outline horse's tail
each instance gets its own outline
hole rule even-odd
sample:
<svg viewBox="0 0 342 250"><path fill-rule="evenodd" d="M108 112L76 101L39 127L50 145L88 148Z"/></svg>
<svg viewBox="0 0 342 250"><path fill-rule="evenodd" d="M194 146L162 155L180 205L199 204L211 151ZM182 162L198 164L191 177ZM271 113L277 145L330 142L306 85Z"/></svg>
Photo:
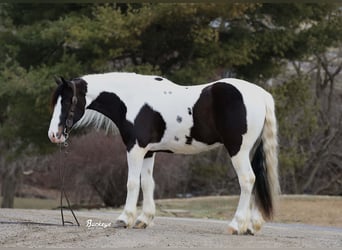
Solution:
<svg viewBox="0 0 342 250"><path fill-rule="evenodd" d="M256 177L254 191L256 204L262 213L265 219L273 219L274 206L276 199L280 192L280 188L278 176L278 165L277 150L278 146L277 137L277 124L275 114L275 109L273 97L267 92L265 96L266 104L266 114L264 126L261 137L261 141L256 150L252 162L252 167Z"/></svg>

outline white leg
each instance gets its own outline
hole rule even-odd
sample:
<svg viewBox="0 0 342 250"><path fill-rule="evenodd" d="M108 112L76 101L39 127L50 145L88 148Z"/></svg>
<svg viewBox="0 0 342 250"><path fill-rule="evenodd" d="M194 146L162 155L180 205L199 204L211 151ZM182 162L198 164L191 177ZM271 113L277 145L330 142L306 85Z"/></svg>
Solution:
<svg viewBox="0 0 342 250"><path fill-rule="evenodd" d="M136 207L140 189L140 177L144 156L146 152L145 150L136 145L131 149L131 151L127 153L128 171L127 191L127 195L124 210L118 218L116 223L116 227L128 227L132 226L135 220L136 214Z"/></svg>
<svg viewBox="0 0 342 250"><path fill-rule="evenodd" d="M234 217L232 221L229 226L230 233L235 234L242 234L251 233L247 231L251 216L250 206L251 194L255 180L255 176L252 169L249 158L249 152L240 151L236 156L232 157L232 161L233 165L238 177L241 190L240 198L237 209Z"/></svg>
<svg viewBox="0 0 342 250"><path fill-rule="evenodd" d="M261 228L265 222L261 213L255 202L255 197L253 196L251 200L251 217L250 224L248 228L252 234L253 234L261 229Z"/></svg>
<svg viewBox="0 0 342 250"><path fill-rule="evenodd" d="M153 219L155 214L154 191L154 185L155 187L153 176L153 171L155 154L152 157L144 159L141 174L141 185L143 193L143 203L142 212L138 218L134 226L134 228L145 228L150 224Z"/></svg>

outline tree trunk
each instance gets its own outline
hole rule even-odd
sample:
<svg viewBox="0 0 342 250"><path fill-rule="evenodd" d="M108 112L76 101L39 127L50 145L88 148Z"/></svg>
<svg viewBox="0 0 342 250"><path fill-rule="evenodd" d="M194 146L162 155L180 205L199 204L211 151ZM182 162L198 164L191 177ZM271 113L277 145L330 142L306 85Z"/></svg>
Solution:
<svg viewBox="0 0 342 250"><path fill-rule="evenodd" d="M3 173L2 178L2 184L1 188L2 200L1 208L13 208L14 204L14 198L18 181L20 177L21 172L20 169L20 165L16 163L14 163L9 166L8 165Z"/></svg>

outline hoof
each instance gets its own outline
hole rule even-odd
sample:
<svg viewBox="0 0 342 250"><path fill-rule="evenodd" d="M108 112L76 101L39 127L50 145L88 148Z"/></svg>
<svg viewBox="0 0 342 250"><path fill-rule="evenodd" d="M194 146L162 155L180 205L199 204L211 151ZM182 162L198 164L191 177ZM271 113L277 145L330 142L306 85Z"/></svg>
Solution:
<svg viewBox="0 0 342 250"><path fill-rule="evenodd" d="M261 230L262 224L260 223L254 223L253 226L254 232L260 231Z"/></svg>
<svg viewBox="0 0 342 250"><path fill-rule="evenodd" d="M247 229L247 231L239 233L238 230L235 229L231 227L228 228L228 233L231 235L254 235L254 233L251 229Z"/></svg>
<svg viewBox="0 0 342 250"><path fill-rule="evenodd" d="M139 220L138 219L133 227L135 229L144 229L148 226L147 225L146 223Z"/></svg>
<svg viewBox="0 0 342 250"><path fill-rule="evenodd" d="M122 220L118 220L114 223L113 227L116 228L127 228L127 224Z"/></svg>
<svg viewBox="0 0 342 250"><path fill-rule="evenodd" d="M245 232L244 231L244 235L250 235L254 236L254 232L250 229L246 229L248 230Z"/></svg>
<svg viewBox="0 0 342 250"><path fill-rule="evenodd" d="M228 230L228 234L233 235L238 235L238 231L235 229L231 227L229 227Z"/></svg>

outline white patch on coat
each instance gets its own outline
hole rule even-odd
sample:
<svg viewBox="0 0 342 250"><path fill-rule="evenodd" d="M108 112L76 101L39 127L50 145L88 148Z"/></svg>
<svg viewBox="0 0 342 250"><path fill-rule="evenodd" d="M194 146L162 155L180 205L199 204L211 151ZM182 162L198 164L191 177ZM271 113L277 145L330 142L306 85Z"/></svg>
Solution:
<svg viewBox="0 0 342 250"><path fill-rule="evenodd" d="M166 124L166 128L162 140L157 143L152 143L148 145L148 150L171 150L176 153L192 154L211 149L221 145L219 142L209 146L205 143L199 142L193 139L191 145L186 144L186 136L190 136L190 131L193 126L193 117L189 113L189 107L191 111L204 88L217 82L225 82L232 85L238 89L242 94L247 113L247 133L242 141L254 143L256 141L252 138L259 136L264 123L264 115L265 111L263 105L256 105L264 96L265 91L256 85L238 79L228 78L205 84L190 86L184 86L178 85L164 78L160 81L155 80L158 76L143 75L132 73L107 73L105 74L99 74L87 75L82 77L88 84L88 90L86 98L87 102L87 106L99 96L101 92L107 91L116 94L123 101L127 108L126 119L132 123L143 105L147 104L161 114ZM115 130L114 125L111 121L102 115L95 111L91 112L87 111L85 115L76 126L88 125L93 122L97 128L104 127L108 130ZM181 122L177 121L177 117L182 117Z"/></svg>

